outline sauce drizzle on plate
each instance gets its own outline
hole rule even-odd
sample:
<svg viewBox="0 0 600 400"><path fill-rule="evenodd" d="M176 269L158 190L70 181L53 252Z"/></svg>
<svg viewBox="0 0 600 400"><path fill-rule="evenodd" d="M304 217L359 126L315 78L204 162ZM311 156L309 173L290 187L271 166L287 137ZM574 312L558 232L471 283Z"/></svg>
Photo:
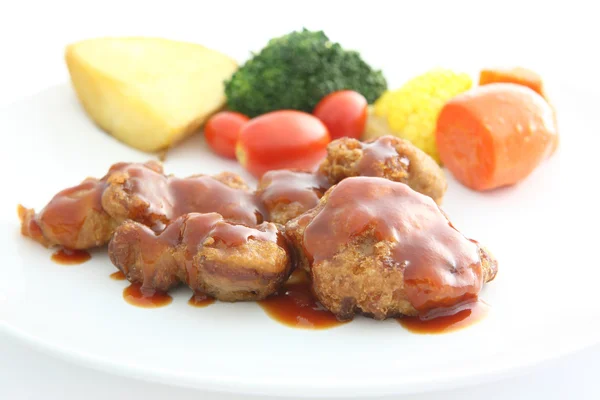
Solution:
<svg viewBox="0 0 600 400"><path fill-rule="evenodd" d="M188 304L195 307L202 308L206 307L214 303L215 299L203 293L199 292L195 292L188 301Z"/></svg>
<svg viewBox="0 0 600 400"><path fill-rule="evenodd" d="M425 334L439 334L453 332L470 326L482 320L489 312L490 306L481 300L477 300L464 303L443 312L438 311L432 315L421 317L406 317L396 318L401 325L412 333Z"/></svg>
<svg viewBox="0 0 600 400"><path fill-rule="evenodd" d="M110 278L114 280L118 280L121 281L121 280L125 280L126 278L123 272L119 271L117 271L109 275Z"/></svg>
<svg viewBox="0 0 600 400"><path fill-rule="evenodd" d="M156 291L143 289L140 283L132 283L123 290L123 297L129 304L143 308L156 308L166 306L172 302L172 298L169 294Z"/></svg>
<svg viewBox="0 0 600 400"><path fill-rule="evenodd" d="M74 265L81 264L91 259L90 253L84 250L74 250L65 248L61 248L52 254L51 259L55 262L59 264L66 265Z"/></svg>
<svg viewBox="0 0 600 400"><path fill-rule="evenodd" d="M296 270L280 290L275 294L265 299L258 302L259 304L271 318L285 325L296 328L307 329L326 329L336 327L344 324L345 322L340 321L330 312L323 307L315 298L310 288L310 283L304 271L300 270Z"/></svg>

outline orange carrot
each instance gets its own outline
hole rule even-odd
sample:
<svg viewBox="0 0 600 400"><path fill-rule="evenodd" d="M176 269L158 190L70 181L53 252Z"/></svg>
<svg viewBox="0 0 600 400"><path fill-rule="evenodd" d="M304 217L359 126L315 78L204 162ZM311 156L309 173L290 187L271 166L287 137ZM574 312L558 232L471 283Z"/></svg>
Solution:
<svg viewBox="0 0 600 400"><path fill-rule="evenodd" d="M535 72L525 68L517 67L510 69L485 69L480 72L479 85L484 85L492 83L513 83L522 85L530 88L542 96L546 98L541 77Z"/></svg>
<svg viewBox="0 0 600 400"><path fill-rule="evenodd" d="M485 69L480 72L479 85L484 85L492 83L513 83L522 85L530 88L535 91L547 100L552 108L554 113L557 114L545 90L541 76L532 70L520 67L516 67L511 69L503 69L499 68L495 69ZM552 153L556 150L559 141L557 137L553 148Z"/></svg>
<svg viewBox="0 0 600 400"><path fill-rule="evenodd" d="M481 191L514 184L524 179L535 170L540 163L551 155L558 137L553 110L541 96L527 87L511 83L495 83L477 87L450 100L443 108L437 121L436 142L442 162L458 180L466 186Z"/></svg>

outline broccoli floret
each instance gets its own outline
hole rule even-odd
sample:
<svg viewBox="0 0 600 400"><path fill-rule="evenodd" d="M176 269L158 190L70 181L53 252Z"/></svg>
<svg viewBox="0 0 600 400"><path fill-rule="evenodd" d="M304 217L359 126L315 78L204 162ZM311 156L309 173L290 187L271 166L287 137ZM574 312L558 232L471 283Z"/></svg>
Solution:
<svg viewBox="0 0 600 400"><path fill-rule="evenodd" d="M387 88L387 83L381 71L374 70L364 62L358 52L344 50L340 44L331 42L322 30L315 32L304 29L269 41L266 47L247 61L225 84L228 108L252 117L280 109L295 109L311 113L317 104L325 95L338 90L351 89L361 93L372 104Z"/></svg>

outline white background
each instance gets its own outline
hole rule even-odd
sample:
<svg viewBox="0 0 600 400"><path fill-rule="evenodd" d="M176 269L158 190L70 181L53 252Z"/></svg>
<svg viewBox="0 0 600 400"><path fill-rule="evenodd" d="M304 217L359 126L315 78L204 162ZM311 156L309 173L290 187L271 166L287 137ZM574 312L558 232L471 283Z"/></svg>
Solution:
<svg viewBox="0 0 600 400"><path fill-rule="evenodd" d="M465 60L477 59L480 64L519 64L538 69L549 81L556 75L570 76L576 84L600 86L596 81L599 64L596 55L600 30L590 2L514 2L508 1L468 2L316 1L275 2L257 1L219 1L214 3L170 1L80 1L75 2L59 1L32 2L28 1L2 2L0 6L0 107L49 86L67 81L68 77L63 58L64 45L87 37L130 35L161 36L198 42L223 49L236 58L243 59L250 49L258 49L267 38L305 25L314 29L322 28L334 39L340 39L345 46L360 49L367 60L376 65L385 52L394 54L398 61L393 72L385 71L393 84L401 83L392 76L406 77L435 65L456 66L468 64ZM197 398L198 394L188 390L134 381L78 367L28 348L14 339L1 336L0 341L0 398L5 399L122 399L143 397L149 400L162 398L185 399ZM528 375L457 391L409 397L415 400L450 399L600 399L600 383L597 378L600 365L600 346L540 367ZM3 131L2 135L18 134Z"/></svg>

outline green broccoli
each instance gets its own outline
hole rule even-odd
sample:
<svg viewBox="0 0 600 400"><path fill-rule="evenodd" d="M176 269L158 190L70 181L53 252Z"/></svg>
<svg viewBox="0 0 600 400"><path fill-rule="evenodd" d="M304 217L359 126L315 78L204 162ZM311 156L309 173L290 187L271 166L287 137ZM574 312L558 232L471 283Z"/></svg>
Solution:
<svg viewBox="0 0 600 400"><path fill-rule="evenodd" d="M373 103L387 88L387 83L381 71L374 70L364 62L358 52L344 50L340 44L331 42L322 30L315 32L303 29L269 41L266 47L246 62L225 84L225 90L228 108L252 117L280 109L295 109L310 113L324 96L334 91L346 89L354 90L363 94L369 103Z"/></svg>

